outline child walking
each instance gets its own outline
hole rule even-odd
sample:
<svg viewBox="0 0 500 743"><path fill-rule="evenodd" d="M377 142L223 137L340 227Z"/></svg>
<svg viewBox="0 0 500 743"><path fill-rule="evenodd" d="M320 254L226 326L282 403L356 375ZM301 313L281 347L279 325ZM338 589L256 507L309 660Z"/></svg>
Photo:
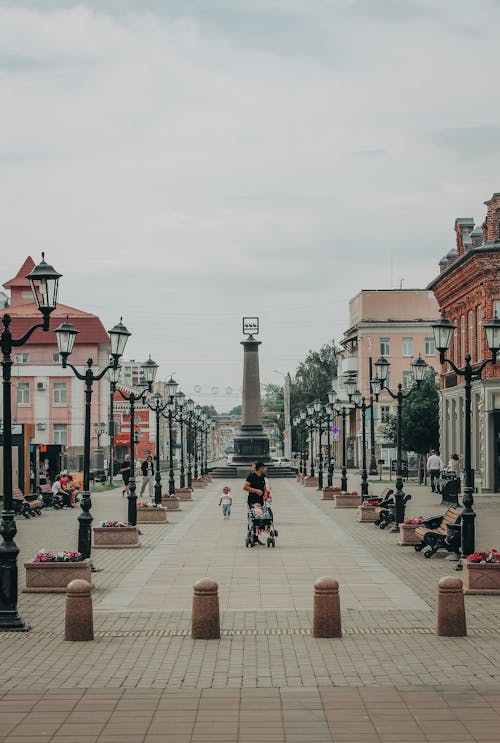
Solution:
<svg viewBox="0 0 500 743"><path fill-rule="evenodd" d="M230 518L231 513L232 499L230 495L229 496L230 490L229 486L224 486L223 489L222 494L219 501L219 506L222 506L222 512L224 519Z"/></svg>

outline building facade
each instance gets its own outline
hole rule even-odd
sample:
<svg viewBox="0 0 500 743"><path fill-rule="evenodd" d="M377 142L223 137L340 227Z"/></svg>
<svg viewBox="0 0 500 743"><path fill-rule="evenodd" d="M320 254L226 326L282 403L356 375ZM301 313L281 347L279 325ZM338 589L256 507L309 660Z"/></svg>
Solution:
<svg viewBox="0 0 500 743"><path fill-rule="evenodd" d="M32 444L48 456L42 459L50 459L50 469L54 472L58 465L53 455L80 456L83 450L84 430L84 392L83 383L75 378L71 370L62 368L54 329L67 318L79 331L70 361L77 367L83 368L88 358L92 358L98 368L107 365L109 358L109 337L101 321L97 316L60 303L51 315L51 327L49 331L36 330L25 345L13 351L12 384L12 415L14 424L33 425L34 434ZM33 325L40 322L40 314L34 304L28 281L25 277L35 266L33 259L28 256L15 277L3 285L10 293L9 306L4 310L12 316L11 328L15 338L19 337ZM92 424L108 420L109 384L104 381L93 385L91 416ZM108 442L107 436L102 436L101 441L105 446ZM92 445L96 446L97 438L93 436Z"/></svg>
<svg viewBox="0 0 500 743"><path fill-rule="evenodd" d="M441 309L457 327L447 356L458 366L463 366L466 354L470 354L472 363L476 364L490 357L483 326L496 313L500 318L500 193L496 193L485 203L488 215L480 228L475 227L473 218L457 218L455 222L456 246L439 263L440 273L427 287L433 291ZM500 363L487 365L483 372L483 378L472 385L472 466L475 472L475 484L485 492L500 491ZM441 369L440 416L441 455L444 460L452 453L464 453L464 391L463 382L446 363Z"/></svg>
<svg viewBox="0 0 500 743"><path fill-rule="evenodd" d="M341 362L339 372L341 376L350 371L357 372L358 388L369 404L370 392L370 379L375 375L374 362L383 355L391 364L386 385L396 392L398 383L402 383L404 387L412 383L410 362L420 355L429 365L437 368L438 364L431 325L439 316L439 308L433 293L424 289L393 289L388 290L361 290L349 303L349 326L341 343L344 349L344 357ZM381 430L391 414L395 412L395 401L383 391L373 409L377 453L376 458L382 458L387 466L394 454L392 447L386 446ZM362 445L361 430L362 424L360 411L352 411L350 420L348 454L349 464L357 467L361 461ZM367 411L367 445L369 448L369 418L371 413Z"/></svg>

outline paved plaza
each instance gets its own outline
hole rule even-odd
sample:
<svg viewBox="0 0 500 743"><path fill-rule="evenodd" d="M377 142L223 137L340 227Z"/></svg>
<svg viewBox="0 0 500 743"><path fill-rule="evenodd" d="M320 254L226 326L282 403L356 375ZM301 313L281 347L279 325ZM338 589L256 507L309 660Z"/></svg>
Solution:
<svg viewBox="0 0 500 743"><path fill-rule="evenodd" d="M395 741L497 741L500 718L500 601L496 597L466 596L468 637L439 639L435 633L437 581L455 567L440 554L428 561L410 547L399 547L397 535L357 521L357 511L335 509L314 490L303 488L290 479L273 482L273 503L279 535L276 548L245 548L245 497L238 481L230 481L234 504L231 519L224 520L216 503L223 483L218 480L170 515L168 525L143 525L140 550L100 550L94 552L94 643L64 643L64 595L20 594L20 612L33 628L29 633L0 634L0 742L48 741L90 743L184 741L350 741L364 743ZM75 548L77 511L45 512L41 518L18 522L21 565L39 549ZM333 641L311 637L313 582L323 574L339 579L344 637ZM192 586L202 576L219 582L222 636L221 641L193 641L190 637ZM478 546L493 547L500 516L500 499L492 495L477 499ZM126 502L118 490L93 496L94 519L126 518ZM436 514L444 509L428 488L407 484L413 495L407 515ZM385 484L373 482L372 490L379 493ZM350 474L353 487L359 477Z"/></svg>

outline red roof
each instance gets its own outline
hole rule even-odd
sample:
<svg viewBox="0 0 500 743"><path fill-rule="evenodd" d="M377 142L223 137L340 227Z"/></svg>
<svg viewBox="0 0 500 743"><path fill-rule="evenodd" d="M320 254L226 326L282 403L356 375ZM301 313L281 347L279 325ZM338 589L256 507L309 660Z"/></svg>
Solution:
<svg viewBox="0 0 500 743"><path fill-rule="evenodd" d="M51 313L50 331L35 330L27 345L53 345L57 342L53 331L68 317L79 333L76 339L76 345L83 344L89 345L94 344L109 344L109 337L99 317L97 316L69 306L58 304L57 308ZM7 312L12 316L11 330L15 338L19 338L34 324L42 321L41 313L36 308L32 302L7 308Z"/></svg>
<svg viewBox="0 0 500 743"><path fill-rule="evenodd" d="M15 277L3 284L4 288L9 289L13 287L29 287L29 282L27 278L26 280L26 275L30 273L35 267L35 263L32 257L28 256L19 270Z"/></svg>

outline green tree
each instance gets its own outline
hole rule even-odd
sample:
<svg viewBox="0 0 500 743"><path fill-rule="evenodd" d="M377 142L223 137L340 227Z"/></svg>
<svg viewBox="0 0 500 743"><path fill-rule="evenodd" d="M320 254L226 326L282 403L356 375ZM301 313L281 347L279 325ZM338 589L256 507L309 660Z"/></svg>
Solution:
<svg viewBox="0 0 500 743"><path fill-rule="evenodd" d="M203 405L202 408L202 412L206 414L209 418L213 418L217 416L218 414L217 410L216 409L213 405Z"/></svg>
<svg viewBox="0 0 500 743"><path fill-rule="evenodd" d="M265 385L264 390L264 394L262 398L262 408L264 412L277 412L282 413L284 408L284 387L278 384L274 384L270 383Z"/></svg>
<svg viewBox="0 0 500 743"><path fill-rule="evenodd" d="M240 404L231 409L228 414L237 416L241 415L242 411L242 405Z"/></svg>
<svg viewBox="0 0 500 743"><path fill-rule="evenodd" d="M325 344L317 351L310 350L305 359L299 364L291 385L291 413L292 417L304 410L307 405L317 399L328 402L328 394L332 386L332 380L337 376L339 353L339 349L333 340Z"/></svg>

